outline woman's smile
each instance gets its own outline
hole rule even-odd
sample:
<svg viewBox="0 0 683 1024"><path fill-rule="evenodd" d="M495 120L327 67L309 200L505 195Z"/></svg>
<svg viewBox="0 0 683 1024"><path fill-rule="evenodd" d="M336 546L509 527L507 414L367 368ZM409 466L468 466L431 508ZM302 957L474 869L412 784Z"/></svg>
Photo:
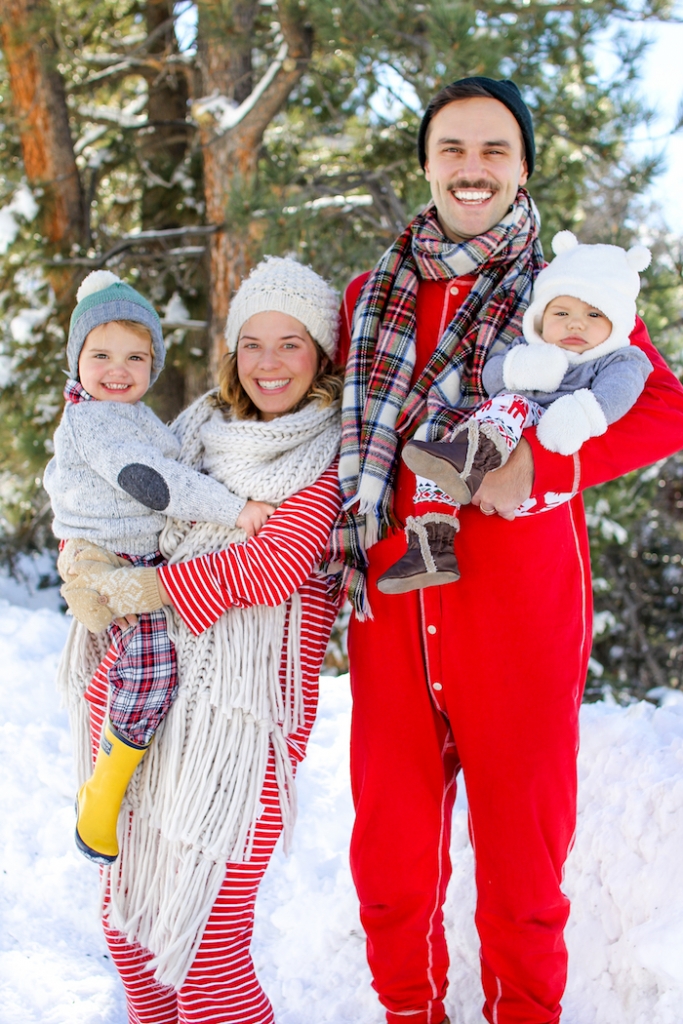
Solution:
<svg viewBox="0 0 683 1024"><path fill-rule="evenodd" d="M256 381L257 385L264 390L271 391L282 389L286 387L291 382L291 378L286 378L284 379L273 380L259 379Z"/></svg>

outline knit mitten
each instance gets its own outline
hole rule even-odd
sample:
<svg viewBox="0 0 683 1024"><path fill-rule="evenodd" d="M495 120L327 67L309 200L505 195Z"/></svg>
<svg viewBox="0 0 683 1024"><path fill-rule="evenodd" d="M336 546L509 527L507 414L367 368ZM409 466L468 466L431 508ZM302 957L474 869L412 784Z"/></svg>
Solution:
<svg viewBox="0 0 683 1024"><path fill-rule="evenodd" d="M161 609L164 603L159 592L156 569L151 567L116 568L99 563L82 563L76 562L74 568L79 570L77 576L61 588L61 593L75 616L93 632L92 621L98 629L106 628L100 624L107 617L106 626L114 618ZM97 612L96 605L102 610Z"/></svg>
<svg viewBox="0 0 683 1024"><path fill-rule="evenodd" d="M71 571L77 561L80 565L86 562L101 562L117 568L131 564L126 560L84 539L68 539L59 554L57 562L57 569L63 581L67 583L73 580L74 575Z"/></svg>

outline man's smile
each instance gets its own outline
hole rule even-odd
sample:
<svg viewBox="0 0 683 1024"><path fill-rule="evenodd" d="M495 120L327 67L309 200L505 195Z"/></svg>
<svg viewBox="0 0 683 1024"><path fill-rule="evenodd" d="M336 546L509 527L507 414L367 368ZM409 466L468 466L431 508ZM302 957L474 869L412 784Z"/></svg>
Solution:
<svg viewBox="0 0 683 1024"><path fill-rule="evenodd" d="M495 193L495 190L453 189L451 192L455 199L468 205L480 205L490 200Z"/></svg>

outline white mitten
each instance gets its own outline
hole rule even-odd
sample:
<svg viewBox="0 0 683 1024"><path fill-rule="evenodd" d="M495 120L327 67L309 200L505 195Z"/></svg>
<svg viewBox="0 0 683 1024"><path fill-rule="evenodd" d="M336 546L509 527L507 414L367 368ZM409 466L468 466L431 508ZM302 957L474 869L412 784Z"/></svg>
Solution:
<svg viewBox="0 0 683 1024"><path fill-rule="evenodd" d="M564 395L551 404L541 417L537 429L538 440L546 449L564 455L573 455L588 438L601 435L606 431L608 425L603 411L593 393L587 389L581 389L572 394Z"/></svg>
<svg viewBox="0 0 683 1024"><path fill-rule="evenodd" d="M557 346L549 344L520 344L512 348L505 358L503 366L503 378L506 388L513 392L534 390L551 393L557 390L568 368L568 361L565 351Z"/></svg>

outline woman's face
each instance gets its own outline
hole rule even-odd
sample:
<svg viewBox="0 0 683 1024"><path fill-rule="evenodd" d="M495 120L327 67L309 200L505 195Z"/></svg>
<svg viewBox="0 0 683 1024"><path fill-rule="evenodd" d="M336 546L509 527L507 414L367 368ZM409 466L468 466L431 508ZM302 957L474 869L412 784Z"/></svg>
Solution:
<svg viewBox="0 0 683 1024"><path fill-rule="evenodd" d="M295 407L308 392L318 370L318 350L313 340L302 323L290 315L274 311L255 314L242 326L237 347L237 370L240 383L260 413L262 420L269 421L288 412Z"/></svg>

